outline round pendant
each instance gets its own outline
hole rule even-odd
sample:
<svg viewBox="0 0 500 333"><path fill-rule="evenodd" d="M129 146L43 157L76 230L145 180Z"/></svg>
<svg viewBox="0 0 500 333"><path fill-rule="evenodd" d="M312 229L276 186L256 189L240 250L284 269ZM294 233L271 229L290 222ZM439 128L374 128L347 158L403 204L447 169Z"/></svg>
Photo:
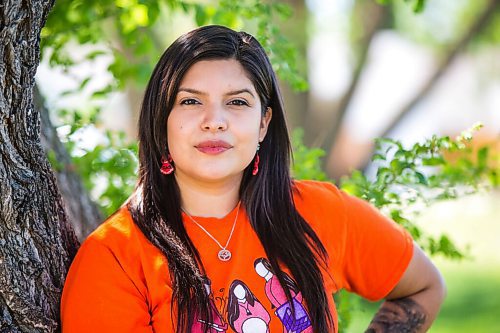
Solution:
<svg viewBox="0 0 500 333"><path fill-rule="evenodd" d="M225 249L221 249L218 253L218 258L222 261L229 261L231 257L231 252L229 250Z"/></svg>

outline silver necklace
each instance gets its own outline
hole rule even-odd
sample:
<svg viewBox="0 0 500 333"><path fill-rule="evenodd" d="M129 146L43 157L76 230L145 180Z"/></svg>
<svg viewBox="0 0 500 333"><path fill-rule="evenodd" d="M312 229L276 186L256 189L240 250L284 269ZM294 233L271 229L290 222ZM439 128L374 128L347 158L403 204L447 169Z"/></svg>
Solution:
<svg viewBox="0 0 500 333"><path fill-rule="evenodd" d="M211 239L215 241L218 246L220 247L220 251L218 253L218 258L222 261L228 261L230 260L232 255L231 253L227 248L232 237L238 217L239 213L240 202L239 202L237 207L237 211L230 234L226 243L223 247L218 240L213 236L201 225L188 213L183 209L182 209L192 222L193 222L207 234Z"/></svg>

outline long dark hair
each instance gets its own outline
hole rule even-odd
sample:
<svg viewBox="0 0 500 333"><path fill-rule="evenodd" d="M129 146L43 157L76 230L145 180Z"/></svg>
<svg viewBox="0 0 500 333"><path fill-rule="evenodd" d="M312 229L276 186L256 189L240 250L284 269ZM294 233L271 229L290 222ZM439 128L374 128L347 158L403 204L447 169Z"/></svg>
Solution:
<svg viewBox="0 0 500 333"><path fill-rule="evenodd" d="M260 303L259 301L245 283L240 280L236 279L231 284L229 288L227 313L228 311L228 322L231 328L235 331L234 322L239 318L240 314L240 310L239 303L235 294L234 293L235 288L239 285L242 286L245 291L245 301L253 307L256 302Z"/></svg>
<svg viewBox="0 0 500 333"><path fill-rule="evenodd" d="M244 32L237 32L222 26L205 26L192 31L178 38L164 53L155 68L146 90L139 120L139 178L136 192L129 202L128 207L135 222L147 238L164 253L167 259L173 290L173 302L177 307L177 333L189 331L192 324L191 314L197 312L210 319L209 302L203 286L204 267L197 250L188 236L183 224L180 204L181 200L179 188L173 175L160 174L161 159L167 152L167 119L173 106L181 80L192 65L201 60L235 59L241 64L258 93L262 106L262 115L270 107L273 114L265 140L261 143L259 173L252 177L252 165L245 169L239 191L241 202L247 213L251 224L262 244L274 273L282 286L286 286L286 277L277 262L283 263L290 271L307 303L314 332L324 333L332 331L333 321L328 305L328 296L325 291L320 266L327 264L326 250L314 231L296 210L293 200L293 183L290 176L291 149L280 91L276 77L265 51L255 38ZM291 301L290 290L284 288L286 296Z"/></svg>

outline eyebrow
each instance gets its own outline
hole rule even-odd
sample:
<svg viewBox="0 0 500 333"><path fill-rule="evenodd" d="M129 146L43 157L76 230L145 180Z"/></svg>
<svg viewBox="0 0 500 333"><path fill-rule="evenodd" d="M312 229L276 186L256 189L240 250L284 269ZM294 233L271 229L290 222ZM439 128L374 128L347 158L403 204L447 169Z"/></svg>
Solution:
<svg viewBox="0 0 500 333"><path fill-rule="evenodd" d="M247 93L251 95L254 99L255 98L254 94L248 89L246 88L242 88L244 89L240 89L227 92L225 95L229 96L236 95L243 93ZM205 92L203 92L196 89L182 87L180 88L179 88L178 92L186 92L199 95L209 95Z"/></svg>

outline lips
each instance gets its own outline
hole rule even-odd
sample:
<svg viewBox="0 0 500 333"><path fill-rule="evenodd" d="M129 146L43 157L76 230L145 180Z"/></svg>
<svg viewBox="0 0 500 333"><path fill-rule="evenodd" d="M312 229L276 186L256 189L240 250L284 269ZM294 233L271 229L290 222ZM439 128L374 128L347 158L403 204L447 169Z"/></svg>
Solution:
<svg viewBox="0 0 500 333"><path fill-rule="evenodd" d="M208 154L217 154L222 153L233 147L232 145L222 140L213 140L209 141L205 141L201 142L194 147L199 150L201 152Z"/></svg>

